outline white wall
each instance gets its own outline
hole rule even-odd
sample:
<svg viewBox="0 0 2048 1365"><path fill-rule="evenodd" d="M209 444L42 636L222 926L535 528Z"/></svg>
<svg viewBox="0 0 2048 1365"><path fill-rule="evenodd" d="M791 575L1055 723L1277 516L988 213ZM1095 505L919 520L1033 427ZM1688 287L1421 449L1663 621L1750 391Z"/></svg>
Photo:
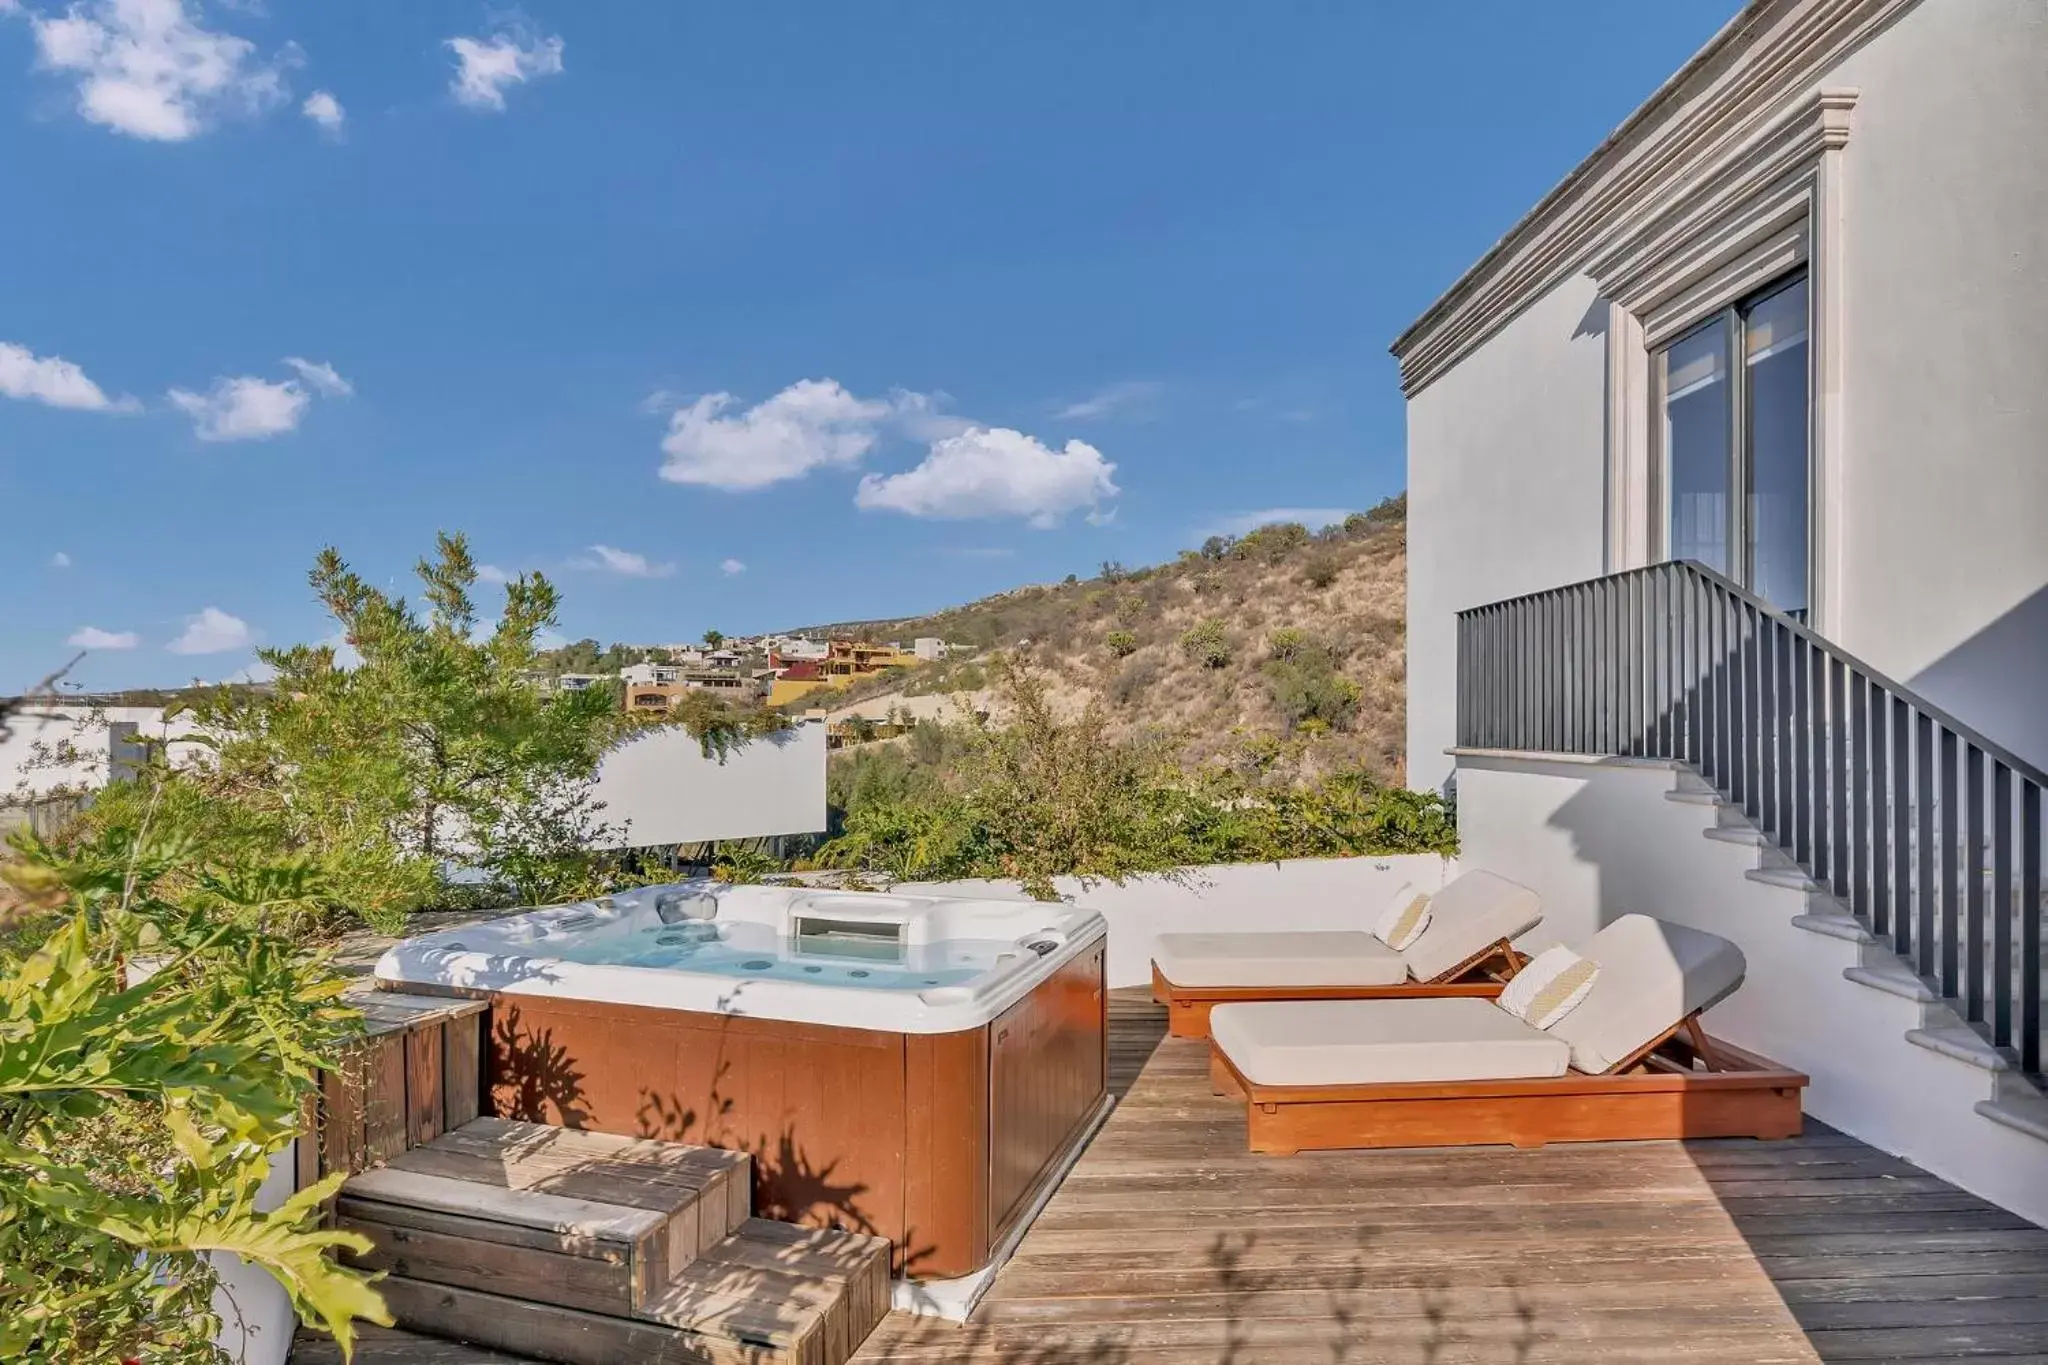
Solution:
<svg viewBox="0 0 2048 1365"><path fill-rule="evenodd" d="M1149 985L1154 943L1160 933L1368 929L1404 882L1432 892L1456 871L1456 862L1433 855L1401 855L1375 858L1293 860L1276 863L1213 865L1191 870L1184 882L1158 877L1133 878L1120 885L1100 881L1084 888L1073 877L1056 880L1061 897L1102 912L1109 923L1108 981L1111 988ZM1026 899L1013 881L964 880L905 887L927 894Z"/></svg>
<svg viewBox="0 0 2048 1365"><path fill-rule="evenodd" d="M1609 761L1602 764L1466 757L1458 767L1461 864L1490 870L1529 886L1543 898L1545 921L1519 943L1532 952L1557 942L1577 943L1624 913L1641 912L1723 935L1740 945L1748 964L1745 985L1706 1016L1711 1033L1808 1073L1812 1082L1804 1100L1807 1113L2030 1218L2048 1223L2048 1145L1977 1116L1971 1106L1990 1097L1988 1074L1904 1041L1905 1032L1922 1025L1921 1006L1844 979L1841 972L1861 961L1857 945L1805 931L1789 922L1806 908L1800 893L1747 880L1756 850L1701 837L1714 818L1709 808L1663 800L1677 778L1669 765Z"/></svg>
<svg viewBox="0 0 2048 1365"><path fill-rule="evenodd" d="M1407 785L1419 789L1439 789L1452 770L1444 751L1455 739L1456 611L1519 594L1597 576L1604 571L1605 471L1605 313L1589 280L1579 276L1564 282L1408 403Z"/></svg>
<svg viewBox="0 0 2048 1365"><path fill-rule="evenodd" d="M133 726L135 738L172 740L191 734L194 728L188 716L165 722L161 707L108 707L97 711L87 706L55 705L29 709L9 719L10 735L0 741L0 803L61 789L96 789L106 783L111 762L135 759L134 745L119 742L120 727ZM76 760L48 768L35 762L39 753L56 754L68 745ZM190 746L172 744L169 754L175 762Z"/></svg>
<svg viewBox="0 0 2048 1365"><path fill-rule="evenodd" d="M751 741L730 752L723 761L705 756L698 741L679 727L648 731L608 754L600 769L595 796L606 804L602 819L627 826L621 846L645 846L823 831L826 827L826 727L804 722L787 731Z"/></svg>
<svg viewBox="0 0 2048 1365"><path fill-rule="evenodd" d="M1841 611L1829 631L1841 644L2036 764L2048 767L2048 708L2040 700L2048 666L2048 236L2048 165L2040 133L2048 124L2048 6L2037 0L1926 0L1838 68L1827 84L1860 88L1844 162L1846 185L1843 394L1846 413Z"/></svg>

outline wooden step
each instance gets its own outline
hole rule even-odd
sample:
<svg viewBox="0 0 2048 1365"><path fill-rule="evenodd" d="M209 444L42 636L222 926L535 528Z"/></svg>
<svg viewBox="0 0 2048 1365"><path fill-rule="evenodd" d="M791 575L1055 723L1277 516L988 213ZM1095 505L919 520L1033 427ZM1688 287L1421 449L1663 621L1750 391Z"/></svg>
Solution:
<svg viewBox="0 0 2048 1365"><path fill-rule="evenodd" d="M889 1244L881 1238L750 1220L736 1233L696 1259L655 1299L630 1315L592 1311L396 1275L378 1285L398 1321L410 1328L565 1365L607 1365L627 1361L664 1365L844 1365L889 1309Z"/></svg>
<svg viewBox="0 0 2048 1365"><path fill-rule="evenodd" d="M720 1243L745 1221L750 1197L750 1161L745 1155L671 1143L596 1135L495 1119L479 1119L347 1182L337 1202L337 1221L370 1237L375 1247L355 1262L403 1277L595 1312L630 1313L653 1301L701 1254Z"/></svg>
<svg viewBox="0 0 2048 1365"><path fill-rule="evenodd" d="M657 1299L641 1311L641 1316L702 1335L772 1349L793 1365L838 1365L852 1355L890 1310L889 1243L883 1238L751 1219L732 1237L700 1257Z"/></svg>

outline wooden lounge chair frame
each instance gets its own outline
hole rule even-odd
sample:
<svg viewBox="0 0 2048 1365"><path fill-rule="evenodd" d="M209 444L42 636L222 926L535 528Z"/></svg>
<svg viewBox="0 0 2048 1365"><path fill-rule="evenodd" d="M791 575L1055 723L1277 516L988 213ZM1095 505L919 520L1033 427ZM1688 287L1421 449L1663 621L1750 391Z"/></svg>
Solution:
<svg viewBox="0 0 2048 1365"><path fill-rule="evenodd" d="M1211 1042L1211 1082L1216 1094L1242 1096L1247 1103L1249 1150L1277 1156L1312 1150L1505 1144L1533 1148L1554 1141L1670 1140L1719 1137L1792 1138L1802 1131L1801 1092L1809 1077L1705 1035L1695 1013L1606 1073L1594 1076L1574 1071L1560 1077L1469 1081L1376 1083L1342 1086L1272 1086L1253 1083Z"/></svg>
<svg viewBox="0 0 2048 1365"><path fill-rule="evenodd" d="M1180 986L1166 979L1154 962L1152 969L1153 1000L1167 1008L1170 1037L1204 1039L1209 1038L1209 1015L1214 1006L1228 1003L1326 1000L1405 999L1468 996L1492 999L1530 959L1501 938L1427 982L1409 981L1387 985L1288 986Z"/></svg>

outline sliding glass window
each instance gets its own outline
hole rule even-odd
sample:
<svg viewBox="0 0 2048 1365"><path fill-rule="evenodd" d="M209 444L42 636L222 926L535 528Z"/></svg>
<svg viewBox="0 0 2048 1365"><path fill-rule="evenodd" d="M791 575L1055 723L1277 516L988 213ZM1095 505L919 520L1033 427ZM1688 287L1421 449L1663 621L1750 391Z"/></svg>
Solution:
<svg viewBox="0 0 2048 1365"><path fill-rule="evenodd" d="M1810 397L1806 279L1801 273L1714 315L1661 350L1654 359L1662 407L1660 428L1665 558L1694 560L1727 574L1783 611L1803 615L1809 599Z"/></svg>

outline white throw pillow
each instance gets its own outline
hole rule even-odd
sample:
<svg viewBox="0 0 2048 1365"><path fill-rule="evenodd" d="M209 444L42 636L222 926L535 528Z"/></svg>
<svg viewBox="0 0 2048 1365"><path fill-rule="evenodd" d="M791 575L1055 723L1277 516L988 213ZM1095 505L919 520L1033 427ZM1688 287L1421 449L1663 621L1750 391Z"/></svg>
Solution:
<svg viewBox="0 0 2048 1365"><path fill-rule="evenodd" d="M1497 1002L1500 1008L1540 1030L1548 1030L1575 1009L1591 991L1599 971L1598 964L1560 945L1535 956L1504 988Z"/></svg>
<svg viewBox="0 0 2048 1365"><path fill-rule="evenodd" d="M1418 892L1412 885L1403 885L1383 912L1373 930L1374 936L1396 952L1404 950L1417 940L1431 920L1430 897L1425 893Z"/></svg>

